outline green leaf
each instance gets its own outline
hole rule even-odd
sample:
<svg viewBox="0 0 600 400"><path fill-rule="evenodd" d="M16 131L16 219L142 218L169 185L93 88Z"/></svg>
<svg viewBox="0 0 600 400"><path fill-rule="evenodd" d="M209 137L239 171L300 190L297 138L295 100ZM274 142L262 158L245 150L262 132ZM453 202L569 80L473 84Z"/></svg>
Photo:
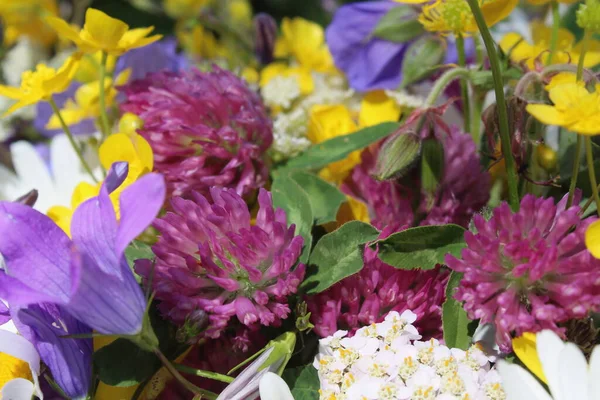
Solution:
<svg viewBox="0 0 600 400"><path fill-rule="evenodd" d="M126 258L130 266L133 267L135 260L142 259L147 259L154 260L155 256L150 245L147 244L138 240L135 240L126 248L125 253Z"/></svg>
<svg viewBox="0 0 600 400"><path fill-rule="evenodd" d="M274 206L282 209L286 212L288 224L296 224L296 234L300 234L304 239L304 244L303 251L300 257L300 262L305 263L308 259L310 252L312 241L312 236L311 232L313 224L313 214L310 201L307 194L295 181L285 174L280 174L273 182L271 189Z"/></svg>
<svg viewBox="0 0 600 400"><path fill-rule="evenodd" d="M443 60L446 52L446 46L444 40L438 37L429 35L431 36L423 36L410 44L403 59L402 64L403 78L400 87L403 88L411 84L421 80L432 74Z"/></svg>
<svg viewBox="0 0 600 400"><path fill-rule="evenodd" d="M317 176L311 173L303 171L292 171L290 174L291 178L306 192L312 209L313 217L318 225L324 224L328 222L335 221L339 208L346 200L346 196L342 193L334 186L328 183Z"/></svg>
<svg viewBox="0 0 600 400"><path fill-rule="evenodd" d="M161 362L153 353L142 350L130 340L121 338L100 349L94 353L93 360L100 380L109 385L123 387L132 386L145 381L153 376L162 366ZM176 330L175 326L161 318L155 306L151 306L150 311L150 320L154 331L159 341L161 350L168 358L173 359L185 349L174 340Z"/></svg>
<svg viewBox="0 0 600 400"><path fill-rule="evenodd" d="M453 298L455 290L460 284L462 278L462 274L453 271L450 275L446 289L446 300L442 307L443 336L446 346L453 348L459 348L464 350L468 349L471 343L471 337L469 333L469 325L471 321L467 316L466 312L460 303Z"/></svg>
<svg viewBox="0 0 600 400"><path fill-rule="evenodd" d="M407 42L423 34L425 30L422 24L417 19L418 16L415 12L413 7L407 6L399 6L393 8L384 15L379 21L371 34L375 37L394 42L399 43Z"/></svg>
<svg viewBox="0 0 600 400"><path fill-rule="evenodd" d="M358 221L350 221L334 231L322 237L316 245L309 260L309 267L306 278L300 287L308 294L313 294L321 292L343 279L361 270L363 266L363 245L376 239L379 233L375 228L368 224Z"/></svg>
<svg viewBox="0 0 600 400"><path fill-rule="evenodd" d="M354 151L359 150L393 133L400 125L395 122L386 122L377 125L362 129L348 135L340 136L312 146L299 156L291 160L283 167L287 170L298 169L319 169L324 167L333 162L341 160L347 157L347 155Z"/></svg>
<svg viewBox="0 0 600 400"><path fill-rule="evenodd" d="M464 237L465 229L457 225L449 224L448 225L426 226L411 228L394 234L385 239L372 244L379 246L379 258L386 263L400 269L420 269L427 270L432 269L438 264L443 264L445 255L448 254L459 255L461 249L465 248Z"/></svg>
<svg viewBox="0 0 600 400"><path fill-rule="evenodd" d="M320 383L317 371L311 364L285 370L282 377L288 385L295 400L319 400L319 393Z"/></svg>

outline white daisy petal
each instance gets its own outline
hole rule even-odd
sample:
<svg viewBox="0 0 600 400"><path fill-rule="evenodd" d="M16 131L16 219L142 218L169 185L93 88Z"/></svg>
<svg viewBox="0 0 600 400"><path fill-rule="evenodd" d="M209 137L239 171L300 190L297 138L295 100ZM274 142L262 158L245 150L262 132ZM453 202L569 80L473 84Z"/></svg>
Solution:
<svg viewBox="0 0 600 400"><path fill-rule="evenodd" d="M497 368L502 378L507 400L553 400L550 396L529 372L517 365L508 363L503 360L498 361Z"/></svg>
<svg viewBox="0 0 600 400"><path fill-rule="evenodd" d="M588 367L586 359L580 349L574 343L567 343L560 354L559 371L560 397L553 393L554 400L573 400L592 399L592 397L588 397Z"/></svg>

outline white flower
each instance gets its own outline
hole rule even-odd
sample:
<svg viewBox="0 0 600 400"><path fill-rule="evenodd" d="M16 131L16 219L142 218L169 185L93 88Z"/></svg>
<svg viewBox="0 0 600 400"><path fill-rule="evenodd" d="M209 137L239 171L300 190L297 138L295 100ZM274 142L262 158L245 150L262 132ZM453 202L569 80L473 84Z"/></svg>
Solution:
<svg viewBox="0 0 600 400"><path fill-rule="evenodd" d="M83 181L93 183L92 179L84 170L74 150L71 146L65 134L54 136L50 144L50 169L33 145L25 141L19 141L11 144L10 149L16 174L0 165L0 196L6 200L13 201L34 189L38 190L38 199L35 204L34 209L44 213L51 207L55 205L69 206L71 202L71 197L76 185ZM94 172L98 178L101 172L98 170Z"/></svg>
<svg viewBox="0 0 600 400"><path fill-rule="evenodd" d="M259 384L259 388L260 396L261 400L294 400L294 399L289 388L283 379L276 374L272 372L267 372L260 380Z"/></svg>
<svg viewBox="0 0 600 400"><path fill-rule="evenodd" d="M293 101L299 98L301 93L299 83L297 78L293 76L289 76L277 75L270 80L267 84L263 86L261 93L265 103L266 104L272 107L280 107L284 109L290 108Z"/></svg>
<svg viewBox="0 0 600 400"><path fill-rule="evenodd" d="M596 346L592 353L589 365L580 349L574 343L564 343L553 331L545 330L537 335L537 352L547 381L551 396L528 371L517 365L500 360L498 364L498 370L502 378L504 389L508 400L600 400L600 346Z"/></svg>
<svg viewBox="0 0 600 400"><path fill-rule="evenodd" d="M318 354L313 365L317 369L320 382L320 400L353 400L407 400L411 399L452 400L504 400L504 393L500 384L498 374L490 368L489 360L481 350L474 345L469 350L451 349L441 344L438 340L418 341L421 337L412 323L417 319L414 313L408 311L400 315L395 312L389 313L383 322L366 326L358 330L353 337L347 337L347 331L338 331L333 335L320 341Z"/></svg>
<svg viewBox="0 0 600 400"><path fill-rule="evenodd" d="M311 143L306 136L308 121L307 113L301 108L296 108L289 112L281 112L274 118L273 127L273 134L274 138L273 142L272 149L280 158L289 158L295 156L303 151L311 145Z"/></svg>
<svg viewBox="0 0 600 400"><path fill-rule="evenodd" d="M405 91L400 91L386 90L385 93L388 97L392 98L399 106L403 107L417 109L415 108L420 108L425 106L425 98L418 96L412 95Z"/></svg>
<svg viewBox="0 0 600 400"><path fill-rule="evenodd" d="M0 398L14 400L30 400L35 395L43 399L42 393L39 387L38 378L40 371L40 360L39 355L32 343L16 333L6 329L4 325L0 328L0 356L3 354L13 357L28 364L34 383L21 377L15 377L7 382L5 385L0 388ZM9 368L14 359L8 361L10 365L0 364L0 373L3 367Z"/></svg>

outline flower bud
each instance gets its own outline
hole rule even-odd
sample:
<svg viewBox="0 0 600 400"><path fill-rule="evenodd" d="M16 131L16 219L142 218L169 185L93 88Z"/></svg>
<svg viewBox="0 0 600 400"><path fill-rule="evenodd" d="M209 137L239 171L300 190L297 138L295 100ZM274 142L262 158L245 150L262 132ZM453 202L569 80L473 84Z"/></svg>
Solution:
<svg viewBox="0 0 600 400"><path fill-rule="evenodd" d="M202 310L195 310L188 315L183 325L177 330L176 337L177 341L181 343L186 343L193 339L197 338L202 331L206 328L208 322L208 318L207 313Z"/></svg>
<svg viewBox="0 0 600 400"><path fill-rule="evenodd" d="M429 198L430 201L433 201L433 197L438 188L443 176L444 170L444 151L442 143L435 139L425 139L422 144L421 169L421 185L424 192Z"/></svg>
<svg viewBox="0 0 600 400"><path fill-rule="evenodd" d="M550 147L543 144L540 144L536 149L537 156L537 160L539 164L545 171L550 172L555 171L557 166L558 158L556 151Z"/></svg>
<svg viewBox="0 0 600 400"><path fill-rule="evenodd" d="M121 118L119 122L119 132L129 135L136 133L138 129L142 129L144 124L142 119L136 115L132 113L126 112Z"/></svg>
<svg viewBox="0 0 600 400"><path fill-rule="evenodd" d="M16 200L14 201L16 202L26 205L30 207L33 207L38 198L38 190L34 189L32 190L26 194L20 197Z"/></svg>
<svg viewBox="0 0 600 400"><path fill-rule="evenodd" d="M379 180L386 180L395 179L405 174L414 164L418 158L421 146L421 140L418 136L411 132L405 133L393 136L386 140L381 147L375 168L374 177Z"/></svg>
<svg viewBox="0 0 600 400"><path fill-rule="evenodd" d="M254 21L255 43L255 53L261 63L266 65L273 61L274 57L274 50L277 33L277 24L273 17L265 13L260 13L255 16Z"/></svg>
<svg viewBox="0 0 600 400"><path fill-rule="evenodd" d="M425 31L422 24L417 20L418 15L413 7L409 6L398 6L391 9L380 20L373 31L372 35L378 38L398 43L404 43L410 41L423 34Z"/></svg>
<svg viewBox="0 0 600 400"><path fill-rule="evenodd" d="M576 15L576 21L578 26L582 28L591 32L600 32L600 2L597 0L587 0L585 4L581 4L578 9Z"/></svg>

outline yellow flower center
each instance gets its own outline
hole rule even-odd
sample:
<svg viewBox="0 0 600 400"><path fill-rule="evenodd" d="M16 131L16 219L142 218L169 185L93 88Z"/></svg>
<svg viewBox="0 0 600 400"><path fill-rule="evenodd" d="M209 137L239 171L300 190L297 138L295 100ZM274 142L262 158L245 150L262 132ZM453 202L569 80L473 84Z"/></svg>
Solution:
<svg viewBox="0 0 600 400"><path fill-rule="evenodd" d="M468 4L465 0L447 0L444 4L441 10L441 15L450 29L455 32L460 31L464 26L465 20L471 16L471 12L470 8Z"/></svg>
<svg viewBox="0 0 600 400"><path fill-rule="evenodd" d="M27 362L24 361L4 353L0 353L0 389L8 382L12 380L17 378L21 378L33 381L30 368Z"/></svg>

